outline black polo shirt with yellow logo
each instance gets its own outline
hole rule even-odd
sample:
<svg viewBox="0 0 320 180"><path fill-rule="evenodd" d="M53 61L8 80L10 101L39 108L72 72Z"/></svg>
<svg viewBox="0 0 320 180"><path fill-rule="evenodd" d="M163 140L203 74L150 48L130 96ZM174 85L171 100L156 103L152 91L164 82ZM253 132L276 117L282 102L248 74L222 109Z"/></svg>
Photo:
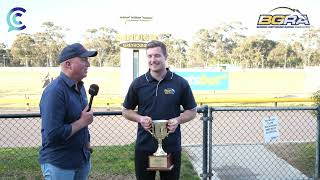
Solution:
<svg viewBox="0 0 320 180"><path fill-rule="evenodd" d="M194 108L197 106L189 84L185 79L167 69L167 72L163 80L158 81L151 76L150 72L149 72L135 79L130 86L123 105L126 109L130 109L134 110L138 105L138 114L151 117L154 120L168 120L179 116L181 111L180 108L180 104L184 110L189 110ZM137 136L136 147L139 150L155 152L157 148L157 142L139 123ZM167 152L173 152L181 150L181 137L180 124L173 134L172 132L163 142L163 149Z"/></svg>

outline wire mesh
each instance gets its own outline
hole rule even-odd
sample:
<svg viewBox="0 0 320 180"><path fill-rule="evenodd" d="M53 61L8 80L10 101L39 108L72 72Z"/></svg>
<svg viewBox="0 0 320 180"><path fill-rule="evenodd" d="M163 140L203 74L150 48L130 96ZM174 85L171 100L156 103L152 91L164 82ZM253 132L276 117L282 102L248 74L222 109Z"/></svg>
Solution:
<svg viewBox="0 0 320 180"><path fill-rule="evenodd" d="M289 179L299 180L306 179L313 179L315 175L315 157L316 153L315 149L317 141L317 120L314 110L266 109L239 109L225 108L221 110L217 109L213 109L212 136L212 167L211 171L213 175L212 179L226 179L230 180L249 179ZM263 122L272 123L267 126Z"/></svg>
<svg viewBox="0 0 320 180"><path fill-rule="evenodd" d="M201 179L230 180L286 179L290 180L315 179L317 138L318 132L317 125L316 108L296 108L292 109L264 108L211 108L212 118L205 121L200 118L204 115L200 112L194 120L181 125L182 137L182 149L183 157L181 171L189 171L189 165L199 177L184 176L180 179L199 179L205 168L210 169L207 175ZM135 179L134 168L134 148L138 124L124 119L120 112L95 113L94 122L89 126L91 137L91 144L94 150L92 156L92 170L90 174L90 179ZM41 121L39 115L25 115L21 114L17 116L10 116L0 115L0 179L42 179L38 158L38 153L41 142ZM275 133L269 129L262 123L269 119L273 119L273 125L277 134L270 139L266 132ZM204 136L209 137L208 159L203 158L204 147L203 142ZM207 132L203 130L204 123L212 123ZM204 167L205 162L209 162L208 167ZM160 179L158 174L156 179Z"/></svg>
<svg viewBox="0 0 320 180"><path fill-rule="evenodd" d="M94 121L89 127L91 138L91 146L93 146L93 151L91 160L92 164L92 169L90 175L90 179L100 180L111 179L128 180L135 179L134 166L134 150L137 128L137 123L132 122L124 119L120 112L110 113L103 113L95 114ZM21 114L17 116L10 116L0 115L0 179L42 179L40 167L38 160L38 154L41 143L41 120L38 114L32 117ZM182 134L185 134L182 140L183 146L183 154L188 161L181 160L186 166L181 165L181 171L190 164L193 166L199 166L196 169L201 170L201 163L195 162L190 162L189 158L196 157L196 159L201 158L201 151L195 151L193 147L201 147L201 140L202 134L201 125L202 123L198 118L188 123L182 125ZM156 178L159 179L159 174Z"/></svg>

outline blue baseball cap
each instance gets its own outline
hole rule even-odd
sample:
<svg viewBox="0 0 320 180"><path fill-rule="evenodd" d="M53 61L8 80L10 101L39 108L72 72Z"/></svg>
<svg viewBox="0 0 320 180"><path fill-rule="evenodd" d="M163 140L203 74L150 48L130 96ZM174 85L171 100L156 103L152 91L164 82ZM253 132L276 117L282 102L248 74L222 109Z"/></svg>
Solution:
<svg viewBox="0 0 320 180"><path fill-rule="evenodd" d="M98 54L97 51L89 51L83 47L84 46L79 43L76 43L69 45L64 48L61 52L59 56L59 63L61 63L67 60L75 57L79 57L83 58L88 57L93 57L97 55Z"/></svg>

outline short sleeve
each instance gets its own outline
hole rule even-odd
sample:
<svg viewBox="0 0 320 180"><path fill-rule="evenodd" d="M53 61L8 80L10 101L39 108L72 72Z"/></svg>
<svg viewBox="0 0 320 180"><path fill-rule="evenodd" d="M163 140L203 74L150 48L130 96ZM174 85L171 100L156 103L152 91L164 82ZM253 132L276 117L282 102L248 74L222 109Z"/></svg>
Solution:
<svg viewBox="0 0 320 180"><path fill-rule="evenodd" d="M130 86L126 95L123 105L124 108L129 109L130 109L134 110L138 104L138 97L135 87L134 89L136 82L137 81L133 81Z"/></svg>
<svg viewBox="0 0 320 180"><path fill-rule="evenodd" d="M194 98L191 88L187 81L184 78L183 81L184 79L183 84L183 92L181 98L181 105L183 106L184 110L189 110L195 108L197 105Z"/></svg>

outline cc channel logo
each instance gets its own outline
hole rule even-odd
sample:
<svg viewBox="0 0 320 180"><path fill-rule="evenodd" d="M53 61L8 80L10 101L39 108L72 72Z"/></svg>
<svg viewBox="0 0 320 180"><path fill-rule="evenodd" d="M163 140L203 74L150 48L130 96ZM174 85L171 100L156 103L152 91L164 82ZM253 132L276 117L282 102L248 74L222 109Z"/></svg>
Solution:
<svg viewBox="0 0 320 180"><path fill-rule="evenodd" d="M17 18L22 16L26 11L24 8L20 7L16 7L12 9L8 12L7 17L7 23L9 27L8 32L15 30L18 31L25 29L26 27L22 22L17 19Z"/></svg>

